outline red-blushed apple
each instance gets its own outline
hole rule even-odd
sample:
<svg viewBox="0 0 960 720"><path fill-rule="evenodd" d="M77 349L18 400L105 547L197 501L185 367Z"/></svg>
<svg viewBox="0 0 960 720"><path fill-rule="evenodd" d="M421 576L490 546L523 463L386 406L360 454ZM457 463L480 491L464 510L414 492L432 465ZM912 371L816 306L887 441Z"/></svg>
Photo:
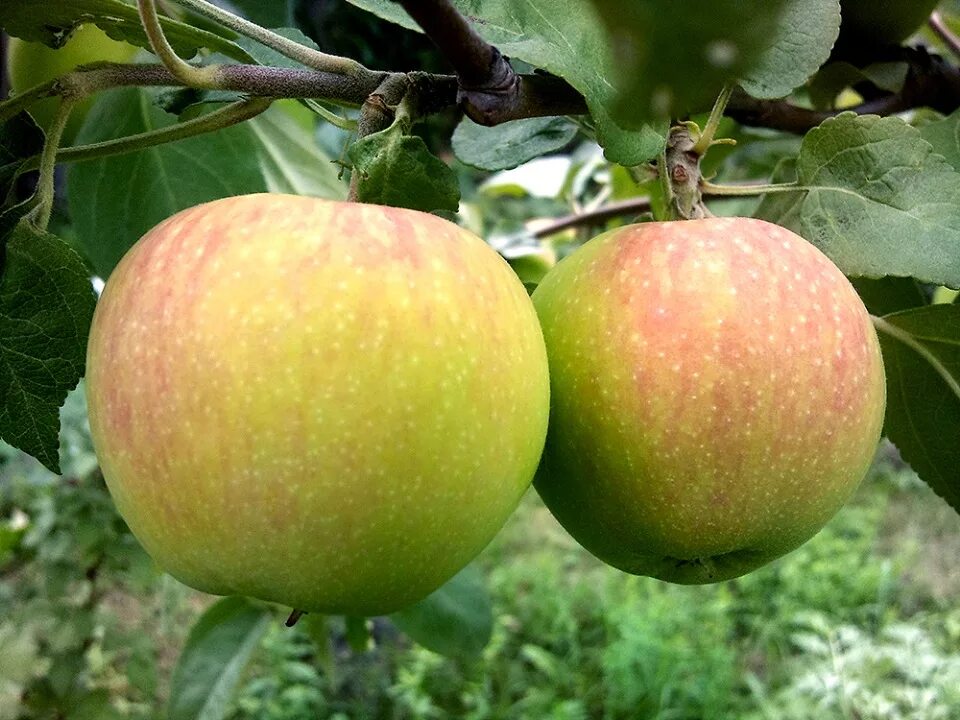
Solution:
<svg viewBox="0 0 960 720"><path fill-rule="evenodd" d="M124 520L159 565L186 584L210 593L246 595L309 611L366 615L389 613L424 597L471 561L498 531L530 483L541 454L549 408L547 362L541 331L530 298L506 262L478 237L441 218L410 210L263 193L220 200L178 213L146 234L125 256L107 282L95 314L89 342L86 385L92 434L106 481Z"/></svg>
<svg viewBox="0 0 960 720"><path fill-rule="evenodd" d="M548 507L574 538L601 559L625 571L680 583L704 583L737 577L790 551L815 534L847 499L867 471L879 439L885 408L885 377L877 338L863 303L843 274L815 247L784 228L752 218L713 218L680 222L638 224L610 231L584 245L550 271L533 295L547 344L551 381L551 418L543 460L535 485Z"/></svg>

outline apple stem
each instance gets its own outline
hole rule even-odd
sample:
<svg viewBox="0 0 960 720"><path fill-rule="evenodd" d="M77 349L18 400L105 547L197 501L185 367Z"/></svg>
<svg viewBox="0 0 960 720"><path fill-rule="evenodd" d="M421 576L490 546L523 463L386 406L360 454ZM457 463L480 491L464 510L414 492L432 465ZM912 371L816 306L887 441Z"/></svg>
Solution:
<svg viewBox="0 0 960 720"><path fill-rule="evenodd" d="M293 609L285 622L285 627L291 627L295 626L300 619L307 613L305 611L298 609Z"/></svg>
<svg viewBox="0 0 960 720"><path fill-rule="evenodd" d="M697 141L693 137L689 127L681 125L672 128L669 135L667 145L661 159L661 182L664 186L667 204L674 219L699 219L713 216L704 204L701 187L702 177L700 166L701 155L696 152Z"/></svg>

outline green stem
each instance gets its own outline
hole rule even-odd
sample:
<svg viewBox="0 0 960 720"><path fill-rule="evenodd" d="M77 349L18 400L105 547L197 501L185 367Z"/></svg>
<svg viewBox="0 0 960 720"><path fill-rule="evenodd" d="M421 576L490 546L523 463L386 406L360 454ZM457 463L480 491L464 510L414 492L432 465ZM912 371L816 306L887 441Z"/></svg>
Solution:
<svg viewBox="0 0 960 720"><path fill-rule="evenodd" d="M59 145L71 112L77 100L73 98L63 98L53 121L48 130L46 140L40 157L39 170L39 178L36 196L37 204L31 212L31 219L39 229L46 230L51 218L55 196L55 167Z"/></svg>
<svg viewBox="0 0 960 720"><path fill-rule="evenodd" d="M666 146L661 152L657 163L659 182L666 211L666 217L657 217L656 220L676 220L677 218L674 207L674 190L669 175Z"/></svg>
<svg viewBox="0 0 960 720"><path fill-rule="evenodd" d="M713 144L716 133L734 89L733 84L726 84L717 99L711 111L708 121L694 147L693 152L702 157Z"/></svg>
<svg viewBox="0 0 960 720"><path fill-rule="evenodd" d="M795 182L789 183L767 184L735 185L718 185L702 180L701 190L704 195L713 196L726 196L735 197L752 196L797 191L801 189L799 183Z"/></svg>
<svg viewBox="0 0 960 720"><path fill-rule="evenodd" d="M203 116L168 127L112 140L74 147L60 149L56 157L56 162L77 162L133 152L222 129L249 120L266 110L274 101L269 98L252 98L233 103ZM42 162L42 157L27 160L23 169L32 169Z"/></svg>
<svg viewBox="0 0 960 720"><path fill-rule="evenodd" d="M179 4L215 21L240 34L255 40L308 67L327 72L350 75L359 74L368 71L363 65L349 58L331 55L307 47L226 11L204 0L174 0Z"/></svg>
<svg viewBox="0 0 960 720"><path fill-rule="evenodd" d="M0 125L16 115L29 107L32 103L56 94L56 80L40 84L0 102Z"/></svg>
<svg viewBox="0 0 960 720"><path fill-rule="evenodd" d="M932 368L937 372L947 385L950 390L956 397L960 399L960 384L937 357L919 342L910 334L904 331L880 317L871 315L871 320L877 330L882 332L897 340L913 350L929 363Z"/></svg>
<svg viewBox="0 0 960 720"><path fill-rule="evenodd" d="M179 57L165 36L156 7L155 0L138 0L137 4L143 27L153 51L176 78L189 87L212 89L217 89L216 76L216 66L200 67L194 67Z"/></svg>
<svg viewBox="0 0 960 720"><path fill-rule="evenodd" d="M355 132L357 128L357 121L342 117L334 112L333 112L314 99L307 98L303 101L309 109L331 124L343 130L350 132Z"/></svg>

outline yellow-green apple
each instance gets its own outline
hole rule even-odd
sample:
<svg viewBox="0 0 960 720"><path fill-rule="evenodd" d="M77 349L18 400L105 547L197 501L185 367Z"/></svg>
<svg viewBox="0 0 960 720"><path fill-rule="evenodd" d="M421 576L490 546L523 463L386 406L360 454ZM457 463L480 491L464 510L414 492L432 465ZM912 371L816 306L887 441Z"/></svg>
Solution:
<svg viewBox="0 0 960 720"><path fill-rule="evenodd" d="M215 594L241 594L323 613L384 614L425 597L467 564L494 536L530 484L542 450L549 407L547 363L541 331L530 299L508 264L478 237L441 218L410 210L262 193L220 200L178 213L147 233L124 257L107 282L96 311L89 340L86 383L91 430L106 482L125 521L160 566L190 586Z"/></svg>
<svg viewBox="0 0 960 720"><path fill-rule="evenodd" d="M544 329L551 375L551 418L543 460L534 485L555 516L579 542L601 559L625 571L680 583L705 583L739 576L790 551L816 533L846 500L866 472L879 440L885 405L885 381L878 341L864 305L846 278L819 250L788 230L756 219L713 218L681 222L639 224L615 229L592 240L555 266L532 296Z"/></svg>
<svg viewBox="0 0 960 720"><path fill-rule="evenodd" d="M14 37L10 39L8 49L8 72L12 92L16 94L65 74L81 65L96 62L129 62L139 49L127 43L113 40L95 25L88 24L79 26L61 48L53 49L39 42L28 42ZM57 98L48 98L30 105L29 111L40 126L47 131L57 111L58 102ZM68 143L75 136L95 98L88 98L74 107L62 140Z"/></svg>
<svg viewBox="0 0 960 720"><path fill-rule="evenodd" d="M838 44L848 47L859 46L874 47L899 44L920 28L939 4L939 0L841 0L841 29Z"/></svg>

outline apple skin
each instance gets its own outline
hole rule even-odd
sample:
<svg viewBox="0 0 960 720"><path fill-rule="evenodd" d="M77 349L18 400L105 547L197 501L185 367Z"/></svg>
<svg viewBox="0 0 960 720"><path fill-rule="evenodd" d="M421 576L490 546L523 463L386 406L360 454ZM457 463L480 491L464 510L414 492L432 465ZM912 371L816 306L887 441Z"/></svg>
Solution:
<svg viewBox="0 0 960 720"><path fill-rule="evenodd" d="M113 40L95 25L88 24L79 26L61 48L53 49L40 42L29 42L13 37L9 38L8 55L8 72L12 93L16 94L70 72L78 66L95 62L130 62L140 49L130 44ZM28 110L41 128L47 132L55 116L58 105L57 98L48 98L32 104ZM62 139L66 144L72 141L94 101L92 97L82 101L73 109Z"/></svg>
<svg viewBox="0 0 960 720"><path fill-rule="evenodd" d="M551 511L572 536L599 558L624 571L684 584L713 582L740 576L792 550L816 533L847 499L867 471L880 436L885 406L885 379L878 341L864 305L846 278L819 250L788 230L756 219L713 218L681 222L639 224L616 229L592 240L556 265L533 294L547 346L551 378L551 418L545 450L535 487Z"/></svg>
<svg viewBox="0 0 960 720"><path fill-rule="evenodd" d="M129 251L108 280L96 310L88 346L86 387L92 435L106 482L124 520L159 565L186 584L209 593L246 595L309 611L358 615L387 614L427 596L475 557L500 528L530 484L542 450L549 409L549 381L543 337L530 298L506 262L478 237L441 218L410 210L263 193L219 200L178 213L151 230Z"/></svg>
<svg viewBox="0 0 960 720"><path fill-rule="evenodd" d="M858 45L873 47L879 47L899 44L919 29L939 4L939 0L840 0L842 22L838 44L847 47Z"/></svg>

